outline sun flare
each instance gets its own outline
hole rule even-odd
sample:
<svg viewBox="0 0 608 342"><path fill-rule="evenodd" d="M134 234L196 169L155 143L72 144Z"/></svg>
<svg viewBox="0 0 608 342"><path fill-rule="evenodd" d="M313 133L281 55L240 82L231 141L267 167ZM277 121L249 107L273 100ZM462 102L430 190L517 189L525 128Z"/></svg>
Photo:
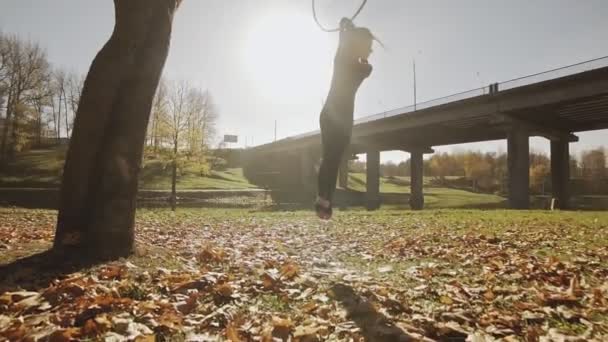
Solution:
<svg viewBox="0 0 608 342"><path fill-rule="evenodd" d="M248 30L245 42L243 59L246 72L261 96L274 99L281 98L288 100L313 91L317 94L319 88L325 87L328 71L332 63L331 37L317 28L311 18L300 13L294 12L272 12L258 18Z"/></svg>

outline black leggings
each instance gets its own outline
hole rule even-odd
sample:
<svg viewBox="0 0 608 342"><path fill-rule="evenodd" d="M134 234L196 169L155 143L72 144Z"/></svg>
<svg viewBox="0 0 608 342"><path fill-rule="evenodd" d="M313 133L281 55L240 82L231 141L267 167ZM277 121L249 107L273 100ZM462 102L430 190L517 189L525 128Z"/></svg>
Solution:
<svg viewBox="0 0 608 342"><path fill-rule="evenodd" d="M351 118L348 120L336 120L332 117L328 115L321 115L320 121L323 152L318 178L318 196L331 202L335 191L339 169L344 154L350 143L352 127L353 123Z"/></svg>

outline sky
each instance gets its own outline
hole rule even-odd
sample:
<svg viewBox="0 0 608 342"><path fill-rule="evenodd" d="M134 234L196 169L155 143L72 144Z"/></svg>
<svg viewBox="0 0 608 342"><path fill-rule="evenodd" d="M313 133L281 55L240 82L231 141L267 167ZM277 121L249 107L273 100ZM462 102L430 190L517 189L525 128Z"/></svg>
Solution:
<svg viewBox="0 0 608 342"><path fill-rule="evenodd" d="M370 62L374 67L373 75L364 82L357 95L355 110L356 118L412 104L414 100L412 60L416 61L416 85L418 102L608 55L608 0L512 0L508 1L470 0L370 0L355 23L369 28L387 47L375 47ZM273 141L276 121L278 139L318 129L318 116L329 87L333 56L337 42L337 34L321 32L313 21L310 0L184 0L175 17L171 50L163 73L170 80L183 80L210 91L219 110L218 135L235 134L239 136L237 147L257 145ZM95 55L108 38L113 28L113 0L1 0L0 5L0 30L39 42L46 48L51 64L85 74ZM342 16L350 16L359 5L359 0L317 0L317 13L325 26L334 26ZM580 142L571 145L571 153L608 144L608 130L579 134ZM438 147L437 152L470 149L484 151L506 151L506 141ZM549 143L541 138L531 138L531 149L548 152ZM408 156L403 152L382 153L382 160L400 161Z"/></svg>

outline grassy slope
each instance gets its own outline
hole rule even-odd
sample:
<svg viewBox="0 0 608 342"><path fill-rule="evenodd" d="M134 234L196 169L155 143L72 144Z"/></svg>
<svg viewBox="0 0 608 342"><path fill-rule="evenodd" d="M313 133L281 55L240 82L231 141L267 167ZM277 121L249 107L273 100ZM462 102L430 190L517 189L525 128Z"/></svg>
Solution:
<svg viewBox="0 0 608 342"><path fill-rule="evenodd" d="M425 208L448 207L464 207L487 206L497 206L504 202L505 198L496 195L475 193L467 191L455 189L434 187L429 186L430 178L426 178L424 190L425 198ZM409 194L410 190L409 183L409 177L397 177L392 180L382 177L380 183L380 191L383 193ZM365 174L357 173L351 173L349 176L349 188L356 191L365 191Z"/></svg>
<svg viewBox="0 0 608 342"><path fill-rule="evenodd" d="M0 175L0 187L57 187L60 183L60 177L63 166L65 153L65 146L57 149L35 150L24 154L8 165L7 170ZM194 167L186 167L178 180L177 189L236 189L255 188L255 186L249 183L244 177L241 169L229 169L225 171L212 171L210 175L202 177ZM145 162L140 181L141 189L170 189L171 169L162 167L159 162Z"/></svg>
<svg viewBox="0 0 608 342"><path fill-rule="evenodd" d="M57 149L43 150L35 150L22 155L16 161L9 165L8 171L0 177L0 186L13 187L55 187L59 185L65 151L65 147ZM256 188L244 178L241 169L229 169L225 171L212 171L210 175L203 177L193 164L183 169L178 181L178 189L235 189ZM504 202L504 198L495 195L474 193L455 189L432 187L429 184L430 179L425 179L425 202L427 208L450 207L497 206ZM156 161L145 161L141 177L141 189L170 189L171 169ZM380 189L382 193L409 194L409 177L397 177L393 179L381 178ZM358 191L365 191L365 174L351 173L349 179L349 188Z"/></svg>

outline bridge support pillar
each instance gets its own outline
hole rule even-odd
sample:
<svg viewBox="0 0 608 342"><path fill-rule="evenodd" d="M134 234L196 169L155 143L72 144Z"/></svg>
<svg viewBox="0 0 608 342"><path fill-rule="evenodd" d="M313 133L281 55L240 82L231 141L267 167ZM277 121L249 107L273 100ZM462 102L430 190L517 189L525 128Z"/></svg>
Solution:
<svg viewBox="0 0 608 342"><path fill-rule="evenodd" d="M551 174L553 198L557 200L557 208L564 209L569 209L569 192L570 170L569 142L564 140L551 140Z"/></svg>
<svg viewBox="0 0 608 342"><path fill-rule="evenodd" d="M508 153L507 157L508 169L508 180L509 206L513 209L529 209L530 204L529 193L529 133L525 129L518 127L514 127L508 133Z"/></svg>
<svg viewBox="0 0 608 342"><path fill-rule="evenodd" d="M300 190L299 191L302 197L301 200L307 203L313 200L316 192L316 185L315 178L314 163L313 158L309 149L303 149L298 152L300 162L299 175L300 175L299 186Z"/></svg>
<svg viewBox="0 0 608 342"><path fill-rule="evenodd" d="M380 151L375 150L367 152L366 163L366 206L368 210L377 210L380 206L380 193L379 189L380 183Z"/></svg>
<svg viewBox="0 0 608 342"><path fill-rule="evenodd" d="M343 189L348 189L348 169L349 155L350 154L346 153L345 154L342 161L340 165L338 183L339 187Z"/></svg>
<svg viewBox="0 0 608 342"><path fill-rule="evenodd" d="M424 172L423 171L423 153L419 151L411 151L410 165L411 169L410 176L410 184L411 190L409 203L412 210L422 210L424 206L423 183Z"/></svg>
<svg viewBox="0 0 608 342"><path fill-rule="evenodd" d="M300 161L300 181L301 185L305 186L309 185L310 181L310 173L312 170L312 161L308 152L305 148L298 153Z"/></svg>

